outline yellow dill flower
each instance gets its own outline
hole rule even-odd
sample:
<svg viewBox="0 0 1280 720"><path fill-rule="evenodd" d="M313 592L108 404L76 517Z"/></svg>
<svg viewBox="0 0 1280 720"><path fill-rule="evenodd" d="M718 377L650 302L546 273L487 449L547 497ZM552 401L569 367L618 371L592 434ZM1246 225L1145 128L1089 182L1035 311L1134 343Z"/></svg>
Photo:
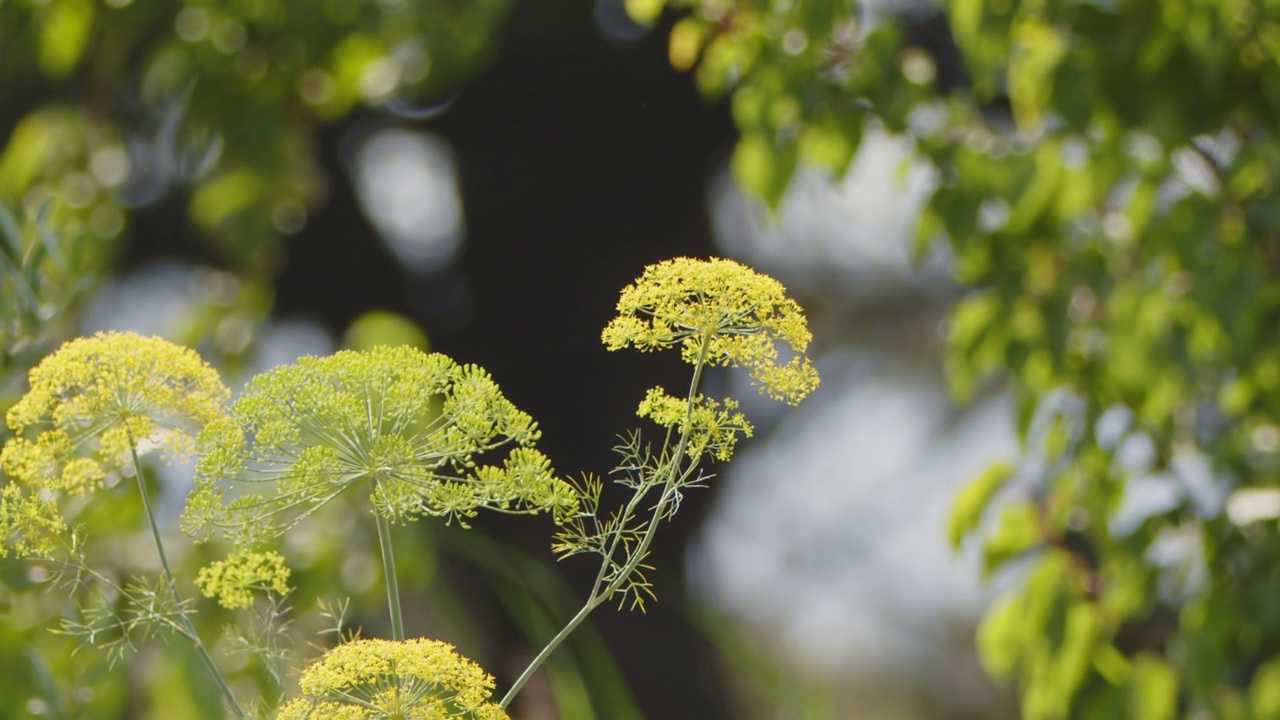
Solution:
<svg viewBox="0 0 1280 720"><path fill-rule="evenodd" d="M65 526L55 502L24 491L19 485L11 483L0 489L0 558L12 551L20 556L42 556L51 554L57 547L56 539L64 532Z"/></svg>
<svg viewBox="0 0 1280 720"><path fill-rule="evenodd" d="M205 597L216 597L222 606L230 609L248 607L253 603L252 591L271 591L283 596L289 592L288 580L291 572L281 555L273 551L259 552L242 550L234 552L224 560L215 562L200 570L194 581Z"/></svg>
<svg viewBox="0 0 1280 720"><path fill-rule="evenodd" d="M795 405L818 386L818 375L808 358L798 354L780 365L778 342L786 343L793 353L804 353L812 337L800 305L785 296L785 289L778 281L731 260L678 258L647 266L641 277L622 291L617 307L619 315L605 327L601 338L610 351L632 346L644 352L680 346L684 360L697 364L704 341L709 343L704 360L708 365L743 367L766 395Z"/></svg>
<svg viewBox="0 0 1280 720"><path fill-rule="evenodd" d="M509 716L497 704L490 701L495 680L476 664L458 655L450 644L426 639L412 639L401 641L363 639L345 643L330 650L318 661L303 671L300 682L303 697L286 703L279 711L276 720L444 720L454 718L470 720L508 720Z"/></svg>
<svg viewBox="0 0 1280 720"><path fill-rule="evenodd" d="M693 458L706 453L722 461L728 461L731 457L739 436L752 437L753 427L741 412L737 411L738 403L732 399L726 399L723 404L699 394L692 401L667 395L661 388L651 388L636 413L641 417L648 417L663 427L674 428L689 436L686 453Z"/></svg>
<svg viewBox="0 0 1280 720"><path fill-rule="evenodd" d="M155 337L119 332L105 332L67 342L33 369L29 376L30 390L7 412L6 421L14 435L0 451L0 466L11 481L0 502L0 555L11 549L23 553L48 550L54 536L62 530L56 499L63 495L82 495L100 487L108 472L128 463L131 453L144 443L170 456L191 450L197 433L223 413L231 395L216 372L192 350Z"/></svg>
<svg viewBox="0 0 1280 720"><path fill-rule="evenodd" d="M388 520L402 521L424 516L473 516L479 507L519 513L569 512L578 502L571 486L554 476L548 459L532 447L540 435L535 422L506 399L485 370L409 347L381 347L367 352L343 351L324 358L308 357L257 376L233 406L230 418L210 425L200 439L197 487L188 500L185 523L193 535L216 526L244 545L277 536L349 488L366 487L375 513Z"/></svg>

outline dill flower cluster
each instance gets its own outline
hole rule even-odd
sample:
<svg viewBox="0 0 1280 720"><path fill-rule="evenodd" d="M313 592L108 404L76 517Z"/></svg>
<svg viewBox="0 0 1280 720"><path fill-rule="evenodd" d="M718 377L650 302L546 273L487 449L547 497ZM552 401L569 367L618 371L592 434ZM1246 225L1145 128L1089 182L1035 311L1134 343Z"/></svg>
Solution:
<svg viewBox="0 0 1280 720"><path fill-rule="evenodd" d="M641 277L622 291L617 306L618 315L606 326L601 338L610 351L632 346L644 352L679 346L684 359L694 365L701 360L711 366L731 366L745 368L762 393L795 406L819 385L818 373L803 354L812 338L800 305L786 297L782 283L732 260L714 258L707 261L682 257L647 266ZM779 362L778 342L785 343L796 355L783 364Z"/></svg>
<svg viewBox="0 0 1280 720"><path fill-rule="evenodd" d="M689 437L687 451L690 456L696 457L706 453L722 461L729 461L739 436L752 437L753 427L742 412L736 411L740 404L728 397L722 403L700 394L690 399L672 397L659 388L651 388L637 410L637 416L649 418L661 426L676 429Z"/></svg>
<svg viewBox="0 0 1280 720"><path fill-rule="evenodd" d="M200 570L195 580L197 586L206 597L216 597L221 606L231 609L249 607L253 602L253 591L270 591L282 596L289 592L288 582L291 572L283 556L273 551L251 551L241 550L232 553L224 560L214 562Z"/></svg>
<svg viewBox="0 0 1280 720"><path fill-rule="evenodd" d="M366 488L374 512L384 519L400 522L424 516L472 517L480 507L511 513L567 512L577 505L573 487L554 476L548 459L533 447L540 434L535 422L506 399L484 369L408 347L381 347L367 352L343 351L327 357L308 357L257 376L233 405L229 418L211 424L200 437L197 486L189 498L184 521L189 532L199 535L211 528L221 529L242 547L279 535L348 489Z"/></svg>
<svg viewBox="0 0 1280 720"><path fill-rule="evenodd" d="M0 492L0 556L10 551L23 555L48 554L64 527L57 502L60 497L84 495L102 486L109 472L128 464L133 452L154 447L170 457L190 451L200 430L223 416L230 394L217 373L193 350L156 338L125 332L104 332L67 342L29 372L29 391L7 412L6 421L14 435L0 452L0 466L11 481Z"/></svg>
<svg viewBox="0 0 1280 720"><path fill-rule="evenodd" d="M426 639L392 640L359 639L336 646L303 672L300 681L303 697L288 702L278 711L277 720L442 720L458 718L468 720L508 720L508 715L490 699L495 681L476 664L458 655L450 644Z"/></svg>
<svg viewBox="0 0 1280 720"><path fill-rule="evenodd" d="M617 307L619 314L603 329L602 340L610 351L632 346L644 352L679 347L684 360L696 366L732 366L744 368L762 393L795 406L819 385L818 373L804 353L812 337L802 310L778 281L731 260L678 258L647 266L641 277L622 291ZM730 460L738 438L751 436L753 428L731 397L721 402L697 393L685 398L671 396L661 388L651 388L637 413L687 438L686 452L691 458L706 454L722 461ZM786 344L792 357L782 363L779 343Z"/></svg>

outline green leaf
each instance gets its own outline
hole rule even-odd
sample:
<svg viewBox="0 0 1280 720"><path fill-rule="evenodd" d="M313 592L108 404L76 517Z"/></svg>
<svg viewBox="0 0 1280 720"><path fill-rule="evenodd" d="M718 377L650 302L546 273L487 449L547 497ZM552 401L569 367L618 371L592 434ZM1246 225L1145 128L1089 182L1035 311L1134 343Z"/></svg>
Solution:
<svg viewBox="0 0 1280 720"><path fill-rule="evenodd" d="M1280 720L1280 659L1272 659L1262 665L1256 672L1248 688L1248 700L1253 720Z"/></svg>
<svg viewBox="0 0 1280 720"><path fill-rule="evenodd" d="M1001 299L993 293L978 293L969 296L957 304L952 313L948 326L948 352L947 375L951 394L956 400L966 401L972 398L977 389L979 381L1002 360L1006 329L997 327L996 321L1002 310Z"/></svg>
<svg viewBox="0 0 1280 720"><path fill-rule="evenodd" d="M672 66L679 71L687 71L697 63L703 46L711 34L711 27L697 17L685 17L675 23L669 36L668 51L668 59Z"/></svg>
<svg viewBox="0 0 1280 720"><path fill-rule="evenodd" d="M94 5L86 0L59 0L48 5L48 14L44 20L40 37L39 62L44 72L53 77L62 77L72 70L80 60L88 44L94 20Z"/></svg>
<svg viewBox="0 0 1280 720"><path fill-rule="evenodd" d="M12 213L6 208L0 206L0 237L4 240L8 250L11 262L16 266L22 263L23 252L21 234L18 224Z"/></svg>
<svg viewBox="0 0 1280 720"><path fill-rule="evenodd" d="M19 121L0 151L0 200L9 201L18 199L26 193L48 163L59 143L65 141L70 124L64 114L56 111L44 111L30 114Z"/></svg>
<svg viewBox="0 0 1280 720"><path fill-rule="evenodd" d="M1091 602L1076 602L1067 612L1063 641L1055 659L1054 692L1061 703L1062 717L1069 715L1070 700L1086 681L1102 627L1102 619L1096 606Z"/></svg>
<svg viewBox="0 0 1280 720"><path fill-rule="evenodd" d="M984 7L984 0L953 0L949 4L949 15L951 30L959 43L972 43L976 41L982 26Z"/></svg>
<svg viewBox="0 0 1280 720"><path fill-rule="evenodd" d="M948 537L953 549L958 549L965 535L977 528L991 499L1004 485L1013 474L1013 467L1006 463L1000 462L990 466L966 486L956 498L950 516L948 526Z"/></svg>
<svg viewBox="0 0 1280 720"><path fill-rule="evenodd" d="M191 216L198 224L207 229L215 229L235 215L253 207L264 185L263 179L252 170L247 168L239 168L226 171L203 183L193 195L190 207Z"/></svg>
<svg viewBox="0 0 1280 720"><path fill-rule="evenodd" d="M625 0L624 6L628 14L636 23L647 26L653 26L660 16L665 6L665 0Z"/></svg>
<svg viewBox="0 0 1280 720"><path fill-rule="evenodd" d="M1135 659L1133 676L1130 686L1130 699L1128 717L1134 720L1171 720L1177 716L1179 679L1176 670L1163 658L1145 652Z"/></svg>
<svg viewBox="0 0 1280 720"><path fill-rule="evenodd" d="M363 33L352 33L344 38L333 50L331 60L332 75L334 84L334 92L330 102L322 108L323 112L336 116L347 113L353 105L368 95L365 85L366 73L370 66L386 56L387 50L382 40L375 36Z"/></svg>
<svg viewBox="0 0 1280 720"><path fill-rule="evenodd" d="M1145 400L1138 409L1138 414L1141 421L1153 426L1157 426L1171 419L1183 401L1186 388L1184 376L1175 370L1168 370L1156 373L1148 380L1149 386Z"/></svg>
<svg viewBox="0 0 1280 720"><path fill-rule="evenodd" d="M777 146L761 132L751 132L743 135L736 146L731 159L731 173L740 187L762 198L771 209L776 210L784 194L797 163L797 147L795 141L787 141Z"/></svg>
<svg viewBox="0 0 1280 720"><path fill-rule="evenodd" d="M984 569L988 575L1008 561L1042 544L1043 538L1040 526L1038 509L1030 502L1005 507L1002 511L995 532L988 537L984 550Z"/></svg>
<svg viewBox="0 0 1280 720"><path fill-rule="evenodd" d="M356 350L371 350L378 346L388 346L393 347L406 345L426 351L430 348L427 335L413 320L389 311L370 311L361 315L353 321L344 334L344 347Z"/></svg>
<svg viewBox="0 0 1280 720"><path fill-rule="evenodd" d="M1009 678L1018 664L1026 628L1018 597L1014 595L1007 595L997 600L979 624L976 641L978 653L983 666L991 675L1001 678Z"/></svg>
<svg viewBox="0 0 1280 720"><path fill-rule="evenodd" d="M852 121L841 122L835 118L822 122L806 124L800 136L799 147L801 155L808 161L831 170L837 179L844 177L855 156L861 140L862 132L860 124Z"/></svg>
<svg viewBox="0 0 1280 720"><path fill-rule="evenodd" d="M1238 416L1244 413L1253 402L1256 392L1254 385L1246 377L1238 377L1221 386L1217 400L1219 408L1226 414L1230 416Z"/></svg>
<svg viewBox="0 0 1280 720"><path fill-rule="evenodd" d="M956 43L961 51L970 74L975 96L985 100L991 98L1000 88L1004 75L1003 68L1009 57L1009 18L1017 4L1008 0L951 0L948 4L948 13Z"/></svg>
<svg viewBox="0 0 1280 720"><path fill-rule="evenodd" d="M1105 680L1113 685L1123 685L1131 675L1132 665L1126 657L1111 642L1105 642L1097 645L1094 650L1092 658L1092 666Z"/></svg>
<svg viewBox="0 0 1280 720"><path fill-rule="evenodd" d="M1014 235L1026 234L1051 206L1058 199L1063 171L1060 145L1055 142L1047 142L1035 151L1035 172L1030 181L1022 191L1012 209L1005 226L1005 231Z"/></svg>
<svg viewBox="0 0 1280 720"><path fill-rule="evenodd" d="M802 27L808 36L816 38L830 34L838 12L849 6L845 2L838 0L806 0L806 2L795 4L802 17Z"/></svg>
<svg viewBox="0 0 1280 720"><path fill-rule="evenodd" d="M1029 129L1036 126L1049 106L1053 96L1053 78L1055 71L1067 53L1067 44L1061 33L1044 21L1037 19L1028 19L1016 25L1013 34L1016 46L1011 58L1008 73L1009 94L1015 119L1020 128Z"/></svg>
<svg viewBox="0 0 1280 720"><path fill-rule="evenodd" d="M38 210L35 225L36 232L49 256L59 271L64 274L68 273L69 267L62 252L58 237L51 230L49 225L53 204L52 200L44 202Z"/></svg>

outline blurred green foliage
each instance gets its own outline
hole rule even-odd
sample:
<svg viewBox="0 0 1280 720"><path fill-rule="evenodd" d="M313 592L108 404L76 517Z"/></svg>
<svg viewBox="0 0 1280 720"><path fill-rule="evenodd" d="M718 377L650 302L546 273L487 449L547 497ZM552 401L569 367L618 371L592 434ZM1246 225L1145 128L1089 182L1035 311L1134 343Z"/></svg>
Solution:
<svg viewBox="0 0 1280 720"><path fill-rule="evenodd" d="M1017 584L988 614L979 633L979 649L990 672L1017 682L1026 718L1280 718L1280 331L1280 4L1258 0L952 0L942 3L968 83L947 95L934 89L936 54L903 41L918 16L887 17L848 1L699 0L670 2L679 15L670 37L671 60L710 94L729 94L742 137L732 161L736 179L775 206L800 160L843 173L867 121L910 135L941 178L920 223L920 243L949 242L958 280L972 289L952 312L946 361L954 395L967 400L1003 377L1013 390L1024 457L981 475L957 500L948 534L958 548L971 537L989 573L1016 566ZM663 11L664 0L630 0L632 16L652 22Z"/></svg>
<svg viewBox="0 0 1280 720"><path fill-rule="evenodd" d="M0 157L0 201L33 207L54 196L61 212L78 215L95 236L112 239L126 227L126 208L152 202L171 187L189 192L189 218L216 246L224 260L245 269L264 270L275 260L279 236L300 230L310 209L323 198L326 182L316 169L316 128L363 105L410 115L446 98L488 58L497 28L508 8L508 0L398 0L391 2L277 0L236 2L137 0L10 0L0 3L0 86L7 89L0 124L15 123Z"/></svg>
<svg viewBox="0 0 1280 720"><path fill-rule="evenodd" d="M1261 0L950 0L943 3L968 81L964 91L937 93L938 59L907 41L906 24L849 1L676 0L668 54L710 96L728 95L742 135L731 162L737 181L776 207L801 162L844 174L870 121L912 135L941 178L919 227L922 245L946 238L961 282L973 288L951 315L947 364L956 397L969 399L1000 375L1013 387L1024 456L981 475L957 500L948 534L958 547L971 537L989 574L1016 566L1017 584L988 614L977 641L989 671L1017 682L1027 718L1207 716L1229 718L1280 718L1280 333L1280 214L1275 176L1280 170L1280 6ZM0 155L0 232L0 379L6 380L44 352L128 225L128 210L176 189L189 193L189 216L227 262L254 276L271 268L281 236L296 231L325 193L314 159L315 129L363 104L411 114L449 95L485 58L505 0L166 3L155 0L0 0L0 123L13 128ZM0 643L19 672L4 673L0 716L115 717L128 711L124 674L57 637L29 643L61 606L27 590L37 579L25 565L0 565L6 623ZM667 5L661 0L627 0L634 18L654 22ZM190 657L148 680L180 688ZM228 313L218 310L198 326L214 334ZM128 170L144 162L158 175L143 183ZM150 708L151 717L186 716L177 706ZM531 614L521 621L542 631L543 619Z"/></svg>
<svg viewBox="0 0 1280 720"><path fill-rule="evenodd" d="M48 222L48 205L43 206L40 212L19 216L0 204L0 390L13 368L27 367L47 353L66 330L65 319L77 302L85 296L102 261L94 246L84 240L83 234L72 231L55 233Z"/></svg>
<svg viewBox="0 0 1280 720"><path fill-rule="evenodd" d="M21 335L11 323L0 337L6 350L0 385L50 348L13 356L44 331L31 324L31 297L12 300L10 267L24 267L24 283L51 301L61 286L60 306L45 303L38 310L52 329L55 316L63 339L75 320L73 297L94 285L129 233L131 212L175 196L185 203L190 224L209 244L209 255L230 271L206 273L174 340L205 345L233 365L241 359L272 305L271 277L278 268L282 238L301 230L325 196L328 183L317 161L319 129L362 108L399 118L420 117L450 98L492 55L495 36L509 8L509 0L395 0L373 3L352 0L239 2L136 0L0 0L0 202L23 224L42 211L45 227L56 227L63 243L73 244L63 265L41 249L29 257L17 256L13 239L6 244L4 311L27 313ZM33 246L25 229L22 250ZM34 273L52 274L35 283Z"/></svg>
<svg viewBox="0 0 1280 720"><path fill-rule="evenodd" d="M906 82L899 66L900 30L890 23L871 28L858 21L856 5L835 0L814 0L810 2L675 2L671 4L693 9L675 22L670 35L669 54L673 67L691 71L701 91L712 97L730 93L733 119L742 133L730 162L736 182L776 206L799 162L804 161L842 175L850 165L861 139L865 119L875 116L894 131L905 128L906 114L917 100L927 96L927 79L917 76ZM640 22L653 22L663 9L664 0L627 0L628 10Z"/></svg>
<svg viewBox="0 0 1280 720"><path fill-rule="evenodd" d="M12 402L27 369L75 330L82 302L103 277L130 231L130 213L174 195L186 203L189 220L228 271L200 270L192 274L193 298L173 340L208 345L233 369L272 304L271 282L283 236L299 231L327 191L316 157L318 130L362 107L399 118L421 117L446 100L488 61L508 0L168 2L156 0L0 0L0 362L0 411ZM76 580L58 584L59 567L5 558L0 566L0 718L221 718L221 702L189 648L180 642L146 644L120 662L49 629L80 618L89 587ZM367 569L377 565L370 538L336 532L310 538L292 551L300 566L298 592L309 599L292 616L271 605L238 616L202 602L201 634L225 637L215 650L241 693L273 701L294 678L262 662L278 651L287 671L314 654L308 644L335 619L319 617L310 599L352 600L345 628L381 623L380 614L364 615L382 596ZM114 582L150 568L135 496L118 490L105 511L90 506L76 517L77 527L97 540L88 562ZM413 576L405 588L440 610L417 620L441 636L458 636L478 656L487 638L461 609L452 580L436 572L435 530L413 527L413 552L403 559ZM610 662L596 650L589 667L611 694L571 687L568 696L581 717L635 715L634 707ZM351 329L355 345L397 340L426 347L420 329L395 316L368 316ZM217 557L218 549L178 545L173 559L180 578ZM557 666L558 685L572 686L583 664L568 656ZM158 478L153 491L170 509L186 492ZM252 648L217 630L235 622ZM329 529L351 526L350 512L329 518Z"/></svg>

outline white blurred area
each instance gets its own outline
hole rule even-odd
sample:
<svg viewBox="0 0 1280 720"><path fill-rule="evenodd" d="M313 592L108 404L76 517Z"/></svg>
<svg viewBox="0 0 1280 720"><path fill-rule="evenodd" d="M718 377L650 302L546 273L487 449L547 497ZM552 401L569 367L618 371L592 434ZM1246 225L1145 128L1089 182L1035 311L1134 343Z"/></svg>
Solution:
<svg viewBox="0 0 1280 720"><path fill-rule="evenodd" d="M609 39L616 42L630 42L640 39L649 33L651 28L632 19L625 6L625 0L594 0L593 14L598 28Z"/></svg>
<svg viewBox="0 0 1280 720"><path fill-rule="evenodd" d="M935 249L921 264L912 262L916 220L936 182L936 173L926 162L914 158L911 140L870 128L843 182L834 182L828 173L802 167L793 179L776 216L771 218L756 199L742 195L726 172L712 186L711 208L716 244L724 255L742 260L777 277L799 295L831 290L856 303L874 302L879 295L914 292L932 296L951 292L944 255Z"/></svg>
<svg viewBox="0 0 1280 720"><path fill-rule="evenodd" d="M241 383L254 375L280 365L292 362L305 355L326 355L335 351L335 341L319 322L305 318L277 319L262 323L247 310L236 309L242 282L231 273L197 265L175 262L156 262L111 280L98 294L84 321L84 335L103 330L131 331L146 335L179 338L191 335L194 327L215 315L210 341L218 354L247 356L235 376L224 375L224 380L234 392Z"/></svg>
<svg viewBox="0 0 1280 720"><path fill-rule="evenodd" d="M725 181L713 187L711 201L716 240L721 252L781 279L805 307L817 339L813 348L823 381L818 391L798 407L763 413L767 401L751 402L748 411L766 423L717 480L718 498L689 556L690 583L699 601L733 625L760 653L801 676L798 685L825 687L832 718L998 718L1007 706L976 664L973 629L992 593L980 584L977 562L954 555L945 537L946 519L957 490L993 460L1014 458L1017 450L1008 402L992 397L958 408L948 401L942 371L940 328L955 290L948 281L944 254L913 262L914 222L935 181L932 169L912 159L910 142L869 127L859 154L847 177L838 184L815 170L802 171L784 199L776 219ZM783 702L775 709L745 718L811 717ZM735 398L756 395L740 378L732 376Z"/></svg>
<svg viewBox="0 0 1280 720"><path fill-rule="evenodd" d="M388 249L408 271L418 274L429 274L444 268L457 257L464 239L463 213L453 152L445 141L429 133L397 128L388 128L375 131L358 140L351 161L351 172L360 206Z"/></svg>

